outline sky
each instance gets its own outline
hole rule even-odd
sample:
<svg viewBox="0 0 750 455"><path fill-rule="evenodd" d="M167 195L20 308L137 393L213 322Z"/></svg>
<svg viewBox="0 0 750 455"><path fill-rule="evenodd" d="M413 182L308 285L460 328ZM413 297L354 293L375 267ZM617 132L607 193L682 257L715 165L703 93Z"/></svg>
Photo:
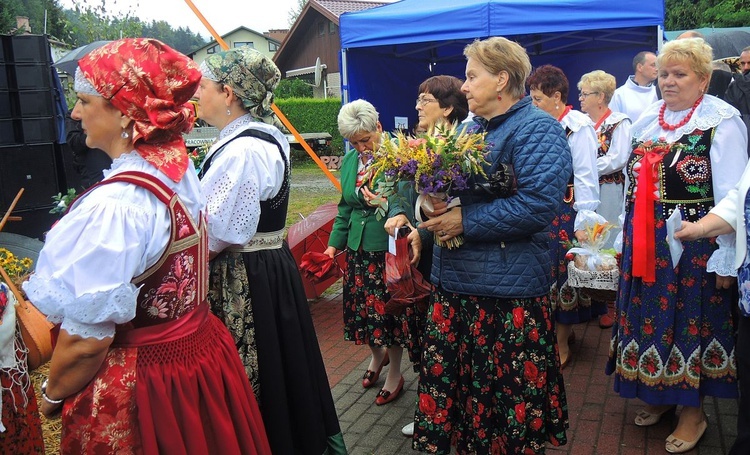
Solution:
<svg viewBox="0 0 750 455"><path fill-rule="evenodd" d="M288 19L290 10L297 8L298 0L192 0L195 6L221 36L242 25L260 33L273 29L285 29L290 27ZM117 0L105 2L108 12L116 15L120 12L124 13L130 10L143 21L164 20L174 28L189 27L192 32L197 33L208 39L211 35L184 0ZM71 8L75 5L98 4L98 1L88 0L61 0L60 5L64 8Z"/></svg>

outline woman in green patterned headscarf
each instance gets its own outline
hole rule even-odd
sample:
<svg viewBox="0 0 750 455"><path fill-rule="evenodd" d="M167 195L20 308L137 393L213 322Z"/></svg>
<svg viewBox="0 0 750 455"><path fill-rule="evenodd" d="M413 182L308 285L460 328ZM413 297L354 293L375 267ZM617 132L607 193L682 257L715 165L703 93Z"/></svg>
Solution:
<svg viewBox="0 0 750 455"><path fill-rule="evenodd" d="M276 125L280 123L272 111L273 91L281 77L279 70L269 58L250 48L241 47L211 55L200 65L203 76L197 95L199 117L220 130L219 137L207 154L200 173L202 191L207 202L210 261L210 280L209 299L211 310L223 320L232 334L259 403L273 454L346 454L345 447L300 275L284 237L289 193L289 143Z"/></svg>

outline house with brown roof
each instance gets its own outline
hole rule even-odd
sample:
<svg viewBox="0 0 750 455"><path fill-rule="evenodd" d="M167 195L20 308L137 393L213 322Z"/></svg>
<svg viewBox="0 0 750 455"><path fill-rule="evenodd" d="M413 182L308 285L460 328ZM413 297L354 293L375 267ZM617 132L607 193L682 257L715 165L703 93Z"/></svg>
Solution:
<svg viewBox="0 0 750 455"><path fill-rule="evenodd" d="M314 96L322 98L330 96L341 97L339 57L341 46L339 31L339 18L341 14L369 9L385 5L391 2L382 2L358 0L309 0L302 10L273 58L282 73L283 78L300 78L311 84L315 84L316 63L319 59L320 83L314 87Z"/></svg>
<svg viewBox="0 0 750 455"><path fill-rule="evenodd" d="M280 41L274 38L269 34L265 33L261 33L243 26L241 26L223 35L222 38L227 44L231 48L246 46L253 48L265 55L269 58L273 58L281 45ZM215 39L187 55L199 64L209 55L221 51L221 47Z"/></svg>

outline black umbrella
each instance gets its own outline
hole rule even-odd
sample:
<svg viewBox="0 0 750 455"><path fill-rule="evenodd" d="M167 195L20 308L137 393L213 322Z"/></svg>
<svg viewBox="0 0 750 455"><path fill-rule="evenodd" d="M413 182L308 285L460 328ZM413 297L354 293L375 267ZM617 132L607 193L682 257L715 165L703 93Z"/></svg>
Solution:
<svg viewBox="0 0 750 455"><path fill-rule="evenodd" d="M71 75L74 75L79 60L90 52L106 44L112 42L107 40L99 40L79 47L66 54L53 64L54 67Z"/></svg>
<svg viewBox="0 0 750 455"><path fill-rule="evenodd" d="M712 46L714 59L724 59L730 57L738 57L744 48L750 45L750 32L739 30L716 32L705 37L706 42Z"/></svg>

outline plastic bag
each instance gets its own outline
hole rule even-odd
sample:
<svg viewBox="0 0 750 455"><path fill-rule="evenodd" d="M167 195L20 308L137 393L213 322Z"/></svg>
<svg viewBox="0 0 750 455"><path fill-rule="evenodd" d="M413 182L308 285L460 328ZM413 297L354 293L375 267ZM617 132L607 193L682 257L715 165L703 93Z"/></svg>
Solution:
<svg viewBox="0 0 750 455"><path fill-rule="evenodd" d="M590 210L582 210L578 212L575 221L575 231L582 230L587 234L587 239L581 242L578 247L571 248L568 252L576 255L574 262L577 269L592 271L611 270L617 268L617 262L615 258L614 250L610 251L601 249L605 245L611 233L611 228L615 226L610 223L602 216Z"/></svg>
<svg viewBox="0 0 750 455"><path fill-rule="evenodd" d="M410 248L407 236L401 236L395 239L396 254L386 253L386 269L385 273L387 289L390 295L390 299L385 305L385 312L392 315L400 316L406 307L415 306L418 311L425 312L427 306L431 289L430 285L416 268L410 264Z"/></svg>

